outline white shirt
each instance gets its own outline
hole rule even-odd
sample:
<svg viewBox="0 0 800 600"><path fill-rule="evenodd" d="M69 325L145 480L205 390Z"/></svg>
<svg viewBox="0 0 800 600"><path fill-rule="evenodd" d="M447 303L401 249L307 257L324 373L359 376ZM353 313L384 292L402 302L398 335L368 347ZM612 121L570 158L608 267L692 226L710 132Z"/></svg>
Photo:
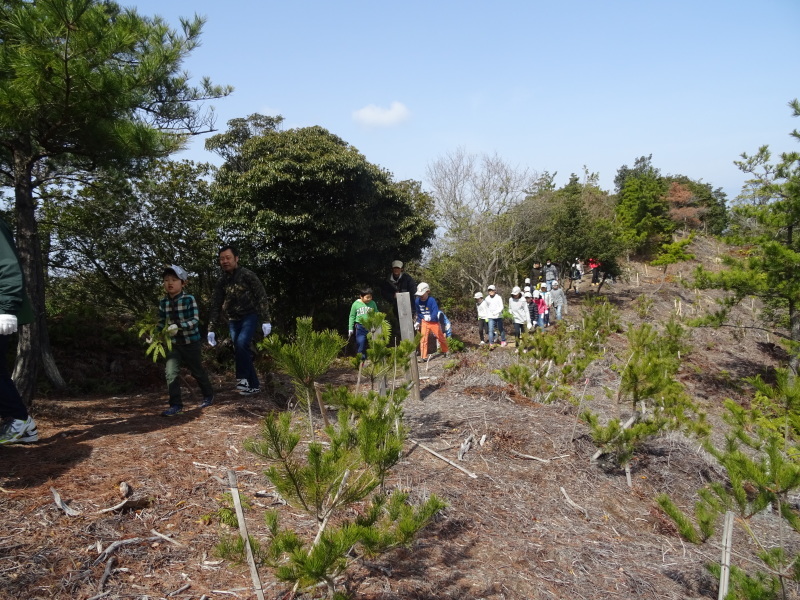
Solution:
<svg viewBox="0 0 800 600"><path fill-rule="evenodd" d="M519 299L515 299L513 296L509 298L508 305L509 311L512 315L515 323L521 324L525 323L530 325L530 314L526 299L521 295Z"/></svg>
<svg viewBox="0 0 800 600"><path fill-rule="evenodd" d="M498 319L502 317L504 307L503 298L498 294L493 295L495 296L489 295L485 298L484 303L486 304L487 318L494 319Z"/></svg>
<svg viewBox="0 0 800 600"><path fill-rule="evenodd" d="M476 304L478 319L487 319L489 318L485 299Z"/></svg>

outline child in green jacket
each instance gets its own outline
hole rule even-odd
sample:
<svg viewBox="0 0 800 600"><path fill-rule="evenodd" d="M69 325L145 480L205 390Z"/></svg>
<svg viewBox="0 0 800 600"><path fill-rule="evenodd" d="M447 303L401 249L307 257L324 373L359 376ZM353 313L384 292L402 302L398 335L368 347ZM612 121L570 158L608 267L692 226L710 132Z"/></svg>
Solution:
<svg viewBox="0 0 800 600"><path fill-rule="evenodd" d="M373 293L371 288L363 288L359 294L359 298L352 304L349 317L348 330L348 335L351 336L355 333L357 353L361 355L362 361L366 360L367 330L363 324L368 314L374 311L377 312L377 306L373 299Z"/></svg>

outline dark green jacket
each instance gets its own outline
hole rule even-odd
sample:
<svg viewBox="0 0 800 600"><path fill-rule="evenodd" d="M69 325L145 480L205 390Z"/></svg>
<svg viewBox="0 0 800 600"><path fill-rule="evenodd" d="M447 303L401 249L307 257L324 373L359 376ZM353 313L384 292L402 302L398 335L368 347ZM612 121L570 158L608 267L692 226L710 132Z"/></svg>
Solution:
<svg viewBox="0 0 800 600"><path fill-rule="evenodd" d="M268 299L263 285L256 274L245 268L239 267L232 274L224 273L217 282L213 293L210 311L209 331L214 331L219 323L221 314L227 319L236 321L254 313L258 314L262 323L270 322Z"/></svg>
<svg viewBox="0 0 800 600"><path fill-rule="evenodd" d="M24 279L17 252L10 229L4 220L0 219L0 314L11 314L17 316L19 325L33 322L34 317L32 306L25 292Z"/></svg>

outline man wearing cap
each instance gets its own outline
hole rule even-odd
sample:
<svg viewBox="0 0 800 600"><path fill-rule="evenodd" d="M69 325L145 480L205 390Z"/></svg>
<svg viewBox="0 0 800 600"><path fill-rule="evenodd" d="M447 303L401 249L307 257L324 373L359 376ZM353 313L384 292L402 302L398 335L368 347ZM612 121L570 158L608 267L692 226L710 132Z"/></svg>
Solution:
<svg viewBox="0 0 800 600"><path fill-rule="evenodd" d="M166 295L160 301L159 306L158 329L165 330L172 338L171 348L166 355L165 372L169 396L169 408L161 414L170 417L180 414L183 410L181 395L181 384L179 376L181 366L185 365L200 387L203 397L200 407L204 408L213 404L213 390L208 376L202 365L200 341L201 337L199 326L199 311L195 298L183 290L189 277L185 270L176 264L163 269L162 279Z"/></svg>
<svg viewBox="0 0 800 600"><path fill-rule="evenodd" d="M493 349L495 338L495 330L499 329L501 337L501 346L506 347L506 336L503 323L503 317L504 305L502 297L496 293L496 285L488 285L488 295L485 300L486 306L486 310L489 321L489 339L490 349Z"/></svg>
<svg viewBox="0 0 800 600"><path fill-rule="evenodd" d="M548 259L543 269L543 274L545 282L547 286L547 290L551 291L553 282L557 280L559 275L557 266Z"/></svg>
<svg viewBox="0 0 800 600"><path fill-rule="evenodd" d="M260 392L260 384L253 360L251 342L260 321L262 334L267 337L271 331L268 300L265 288L256 274L248 269L239 266L239 255L235 247L228 245L221 247L218 256L220 265L223 272L216 284L211 301L208 343L212 346L216 346L215 330L222 314L228 321L229 331L235 353L237 388L241 395L251 395Z"/></svg>
<svg viewBox="0 0 800 600"><path fill-rule="evenodd" d="M383 298L393 306L396 316L397 312L396 296L398 292L407 292L409 295L409 309L413 312L413 297L418 286L411 276L403 271L404 263L398 259L392 262L392 270L388 277L382 284L381 289Z"/></svg>

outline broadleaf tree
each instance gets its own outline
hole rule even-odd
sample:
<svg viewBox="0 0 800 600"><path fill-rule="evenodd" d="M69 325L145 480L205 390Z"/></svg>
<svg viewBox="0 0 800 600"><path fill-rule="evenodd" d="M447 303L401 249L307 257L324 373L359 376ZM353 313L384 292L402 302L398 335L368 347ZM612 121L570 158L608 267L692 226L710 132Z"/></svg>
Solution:
<svg viewBox="0 0 800 600"><path fill-rule="evenodd" d="M152 157L165 156L182 147L190 135L212 130L213 114L203 108L202 101L227 95L232 89L214 85L206 78L196 87L181 69L182 62L199 43L203 18L181 19L179 32L169 27L161 18L144 17L113 2L94 0L42 0L34 2L3 2L0 10L0 182L14 191L17 242L28 291L36 313L36 321L20 330L15 376L21 393L28 403L33 396L39 364L56 386L64 384L50 353L45 311L45 267L37 218L37 190L42 184L89 172L100 166L130 167Z"/></svg>
<svg viewBox="0 0 800 600"><path fill-rule="evenodd" d="M395 182L387 171L371 163L356 149L320 126L279 131L281 119L253 115L229 122L230 131L209 138L205 146L224 157L225 161L216 173L213 196L224 240L239 245L243 264L260 273L274 302L277 320L287 325L298 316L312 316L322 308L353 299L358 287L368 284L375 286L386 276L392 260L399 258L406 262L421 258L423 249L429 246L435 229L432 200L417 182Z"/></svg>

